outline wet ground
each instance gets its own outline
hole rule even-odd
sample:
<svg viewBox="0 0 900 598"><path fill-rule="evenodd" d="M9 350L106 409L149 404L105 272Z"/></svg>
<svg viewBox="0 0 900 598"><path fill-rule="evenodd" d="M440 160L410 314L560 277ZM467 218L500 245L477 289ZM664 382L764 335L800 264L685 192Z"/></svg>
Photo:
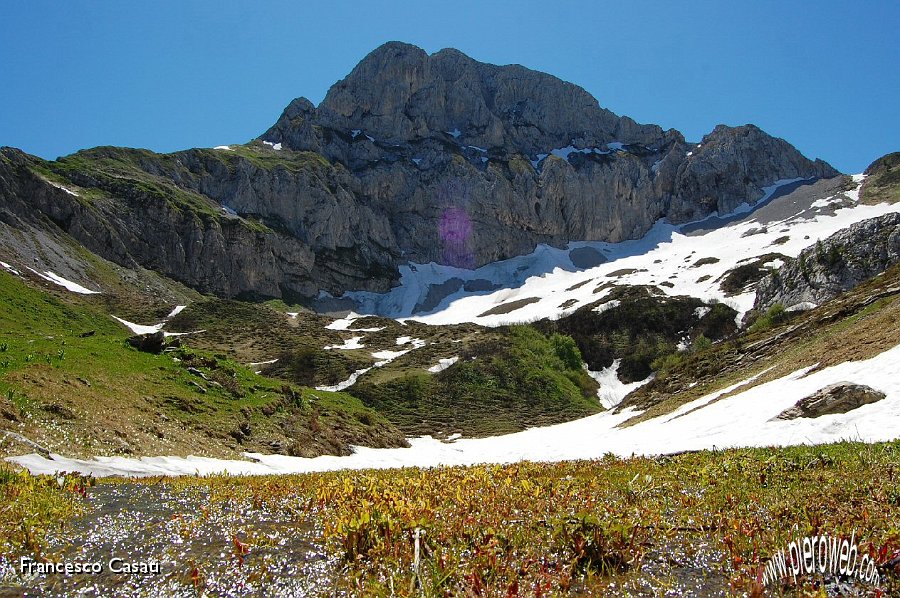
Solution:
<svg viewBox="0 0 900 598"><path fill-rule="evenodd" d="M176 490L167 484L102 483L89 489L87 511L50 537L45 555L49 562L96 564L100 573L68 575L54 574L10 575L10 564L0 560L0 598L11 596L266 596L279 597L335 595L334 587L341 579L343 568L339 555L325 553L321 530L311 521L312 516L300 497L279 501L277 507L220 497L210 498L209 489L198 485ZM748 594L748 588L734 588L722 565L725 554L700 530L686 530L661 540L649 540L640 569L612 576L602 593L607 596L694 596L702 598ZM864 596L867 589L830 581L823 589L826 596ZM158 572L115 573L113 567L158 567ZM568 588L571 595L581 595L585 588L581 579ZM788 590L767 588L772 595L794 595Z"/></svg>
<svg viewBox="0 0 900 598"><path fill-rule="evenodd" d="M49 541L48 561L64 563L98 563L102 571L98 573L74 575L54 574L36 574L20 578L18 586L0 586L0 596L196 596L198 586L217 596L301 596L318 595L331 585L338 568L336 561L325 556L320 545L321 532L308 522L308 515L292 513L290 505L283 505L278 513L233 501L224 501L210 508L206 489L196 488L174 492L165 485L121 484L99 484L89 490L90 509ZM120 569L129 565L136 568L158 566L159 573L113 573L112 567ZM251 552L244 546L251 537L254 545ZM112 558L123 559L111 565Z"/></svg>

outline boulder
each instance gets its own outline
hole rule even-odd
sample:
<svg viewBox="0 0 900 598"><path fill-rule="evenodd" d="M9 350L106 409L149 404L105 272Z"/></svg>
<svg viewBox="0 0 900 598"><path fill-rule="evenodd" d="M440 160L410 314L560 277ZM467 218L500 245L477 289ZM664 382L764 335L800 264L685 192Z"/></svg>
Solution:
<svg viewBox="0 0 900 598"><path fill-rule="evenodd" d="M165 335L161 330L153 333L135 335L127 339L128 344L141 351L157 354L161 353L165 347L166 343Z"/></svg>
<svg viewBox="0 0 900 598"><path fill-rule="evenodd" d="M807 418L813 418L829 414L846 413L867 404L873 403L885 399L885 394L868 386L847 382L840 382L825 387L814 393L800 400L793 406L783 411L773 419L784 420L790 420L802 417Z"/></svg>

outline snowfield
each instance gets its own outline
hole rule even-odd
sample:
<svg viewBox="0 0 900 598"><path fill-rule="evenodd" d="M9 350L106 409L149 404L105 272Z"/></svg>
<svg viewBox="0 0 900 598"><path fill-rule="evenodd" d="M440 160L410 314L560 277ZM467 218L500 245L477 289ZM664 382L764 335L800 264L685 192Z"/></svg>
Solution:
<svg viewBox="0 0 900 598"><path fill-rule="evenodd" d="M616 414L606 412L571 422L501 436L444 443L430 437L411 438L411 448L381 449L357 447L351 456L306 458L246 453L247 461L191 457L147 457L138 459L119 457L98 457L88 460L72 459L53 454L51 460L34 453L8 459L34 472L51 474L60 471L77 471L98 476L204 475L217 473L246 474L294 473L348 469L416 467L486 463L508 463L522 460L545 461L598 458L610 452L622 456L667 454L687 450L815 444L849 440L873 442L900 438L900 378L892 374L900 368L900 346L868 360L844 363L810 374L803 370L738 393L743 383L712 393L679 408L675 412L623 428L615 427L635 414L632 410ZM887 394L884 400L861 407L848 413L784 421L771 419L803 397L841 380L869 385ZM737 394L720 399L727 391L736 389Z"/></svg>
<svg viewBox="0 0 900 598"><path fill-rule="evenodd" d="M99 291L92 290L72 281L66 279L50 271L46 271L42 273L32 268L28 267L29 270L41 278L48 281L63 287L72 292L79 294L99 294Z"/></svg>
<svg viewBox="0 0 900 598"><path fill-rule="evenodd" d="M532 253L468 270L432 263L402 265L400 285L387 293L355 292L346 294L359 304L354 313L333 324L335 330L364 313L434 324L476 323L490 326L560 317L599 300L610 292L609 288L594 292L604 282L620 285L654 285L670 296L687 295L706 301L721 301L738 310L738 319L753 306L755 292L751 290L728 298L720 287L721 277L728 271L759 256L775 252L795 258L801 250L857 222L900 210L900 205L881 204L873 206L858 204L858 191L845 193L853 207L840 208L841 199L835 196L804 204L785 217L764 220L762 207L793 209L791 205L778 206L778 196L766 207L767 200L781 190L805 181L794 178L766 187L764 196L754 209L745 204L729 215L710 217L698 223L673 225L660 220L643 238L620 243L573 242L563 249L540 244ZM441 285L453 279L460 280L459 289L443 298L435 308L425 313L416 308L424 303L433 285ZM600 256L606 261L590 268L578 267L577 250ZM493 308L525 299L533 300L513 310L485 315ZM494 291L466 291L462 284L471 281ZM770 268L780 266L780 260L769 260ZM855 175L854 180L861 181L863 175ZM702 258L716 258L704 263Z"/></svg>
<svg viewBox="0 0 900 598"><path fill-rule="evenodd" d="M639 412L603 413L570 422L502 436L442 442L430 437L410 439L411 448L383 449L356 447L352 456L306 458L245 453L247 460L226 460L196 457L98 457L87 460L32 454L8 459L38 473L77 471L96 475L264 474L371 468L416 467L598 458L609 452L624 456L664 454L688 450L826 443L847 440L874 442L900 438L900 363L900 345L870 359L839 364L810 374L810 368L749 388L755 377L697 399L668 414L627 427L617 427ZM857 190L824 196L795 190L813 182L794 180L773 184L755 207L741 206L735 213L679 226L660 221L642 238L621 243L573 242L563 249L540 245L530 254L468 270L435 264L410 264L402 267L400 285L385 294L358 292L348 294L358 305L355 311L329 324L326 328L350 333L377 331L383 328L353 328L367 314L434 324L473 322L489 326L562 316L607 296L610 284L653 285L670 295L690 295L708 302L721 301L737 309L739 319L754 304L753 288L727 298L720 287L722 277L733 268L771 253L794 257L803 249L857 222L900 210L900 204L859 205ZM785 421L771 419L801 399L835 382L863 383L885 393L887 398L846 413ZM602 385L597 397L609 409L647 380L627 385L617 379L618 361L600 372L587 372ZM397 349L371 352L376 368L425 345L423 341L408 336L396 338ZM425 314L420 310L434 284L456 289ZM317 390L340 391L350 386L371 367L354 372L347 381ZM364 347L359 335L327 349L356 349ZM453 365L455 358L441 359L428 370L436 373ZM144 327L120 320L133 329L160 330L165 323ZM768 257L764 263L771 268L781 267L783 259ZM596 311L613 307L611 300ZM813 305L791 306L800 310Z"/></svg>

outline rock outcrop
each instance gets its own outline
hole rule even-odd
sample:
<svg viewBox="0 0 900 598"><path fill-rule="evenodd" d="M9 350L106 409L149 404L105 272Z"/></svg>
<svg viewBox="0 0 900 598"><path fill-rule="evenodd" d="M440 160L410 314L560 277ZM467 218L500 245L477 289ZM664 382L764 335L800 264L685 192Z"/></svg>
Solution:
<svg viewBox="0 0 900 598"><path fill-rule="evenodd" d="M778 303L786 308L806 304L820 304L883 272L892 265L900 261L900 213L891 213L880 217L859 222L803 250L797 258L790 259L779 269L760 281L757 289L754 310L764 310Z"/></svg>
<svg viewBox="0 0 900 598"><path fill-rule="evenodd" d="M538 242L559 246L571 240L621 241L642 236L660 217L681 223L759 200L765 186L784 179L830 177L838 173L824 162L808 160L784 140L769 136L755 126L717 127L698 144L688 143L678 131L638 123L603 109L585 89L519 66L497 66L480 63L453 49L429 55L415 46L393 42L374 50L343 80L334 85L318 108L302 97L292 101L273 127L251 144L216 150L191 150L161 156L147 151L99 148L48 163L6 149L0 165L0 207L15 218L32 218L37 211L107 260L154 269L201 290L224 296L244 295L310 297L324 290L336 295L350 289L385 290L397 281L399 263L432 261L468 268L531 251ZM86 191L80 200L49 181L68 183Z"/></svg>
<svg viewBox="0 0 900 598"><path fill-rule="evenodd" d="M900 201L900 152L893 152L882 157L870 164L865 171L866 176L860 191L860 199L865 203L895 202Z"/></svg>
<svg viewBox="0 0 900 598"><path fill-rule="evenodd" d="M867 404L875 403L885 398L885 394L868 386L846 382L840 382L825 387L814 393L800 400L793 406L780 413L773 419L790 420L798 418L814 418L830 414L846 413Z"/></svg>

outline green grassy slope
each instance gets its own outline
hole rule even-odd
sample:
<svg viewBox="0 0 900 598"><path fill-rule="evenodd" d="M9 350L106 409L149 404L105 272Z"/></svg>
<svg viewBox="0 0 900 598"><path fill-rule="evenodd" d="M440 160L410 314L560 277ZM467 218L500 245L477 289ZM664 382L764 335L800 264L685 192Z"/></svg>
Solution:
<svg viewBox="0 0 900 598"><path fill-rule="evenodd" d="M324 453L347 454L350 443L378 446L396 446L405 443L397 428L347 394L311 391L253 374L252 370L223 356L186 348L158 355L140 352L124 343L130 332L102 311L102 298L57 296L32 288L18 278L0 271L0 383L0 427L15 431L53 450L70 455L118 454L196 454L236 456L236 451L254 450L311 456ZM23 451L7 442L2 448L5 453ZM191 366L203 376L188 371Z"/></svg>
<svg viewBox="0 0 900 598"><path fill-rule="evenodd" d="M530 326L514 326L485 332L459 349L458 362L442 372L432 375L420 370L403 373L380 382L363 379L349 389L350 393L384 414L408 433L445 435L458 432L468 436L480 436L518 431L527 427L557 423L596 413L600 410L596 397L596 384L583 370L580 352L570 337L557 334L546 336Z"/></svg>

